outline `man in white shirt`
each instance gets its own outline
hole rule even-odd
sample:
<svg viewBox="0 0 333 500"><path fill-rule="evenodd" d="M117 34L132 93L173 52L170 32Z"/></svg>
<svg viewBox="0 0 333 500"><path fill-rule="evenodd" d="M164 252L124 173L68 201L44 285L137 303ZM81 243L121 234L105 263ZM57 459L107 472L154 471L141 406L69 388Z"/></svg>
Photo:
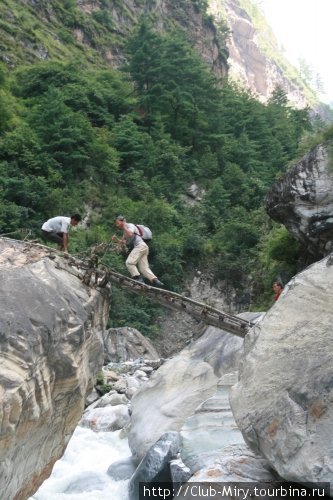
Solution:
<svg viewBox="0 0 333 500"><path fill-rule="evenodd" d="M131 277L141 283L144 283L143 279L139 272L148 279L152 285L159 287L163 287L163 284L154 274L151 270L148 262L149 248L138 233L136 226L131 223L127 223L124 217L121 215L115 219L115 226L123 231L123 236L120 240L115 234L112 238L112 240L118 243L124 243L128 246L133 246L132 250L128 256L126 262L126 266L131 275Z"/></svg>
<svg viewBox="0 0 333 500"><path fill-rule="evenodd" d="M71 225L76 226L81 220L81 216L78 214L73 214L71 217L59 216L52 218L45 222L42 226L42 235L43 239L52 241L58 243L58 249L67 253L68 251L68 233Z"/></svg>

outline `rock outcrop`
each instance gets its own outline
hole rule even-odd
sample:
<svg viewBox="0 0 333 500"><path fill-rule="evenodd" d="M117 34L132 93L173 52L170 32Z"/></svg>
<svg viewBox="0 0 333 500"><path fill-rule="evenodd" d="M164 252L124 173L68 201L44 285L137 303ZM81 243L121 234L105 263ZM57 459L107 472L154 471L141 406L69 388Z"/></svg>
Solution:
<svg viewBox="0 0 333 500"><path fill-rule="evenodd" d="M202 403L196 408L194 414L187 419L181 429L180 433L182 445L181 457L185 465L188 466L192 473L195 473L207 466L223 455L223 450L227 447L234 445L244 444L243 438L240 431L237 427L232 414L229 402L229 394L230 388L237 380L237 372L231 372L221 377L217 384L217 388L216 392L213 396Z"/></svg>
<svg viewBox="0 0 333 500"><path fill-rule="evenodd" d="M190 41L207 64L218 76L225 76L227 71L227 51L226 46L221 45L221 40L218 39L216 30L213 24L206 19L192 1L175 2L171 0L159 0L151 1L145 0L138 2L134 0L124 0L120 3L109 1L104 2L88 0L79 0L78 6L88 15L108 12L116 28L112 31L119 36L118 43L114 44L110 43L108 50L104 55L105 59L114 66L118 66L125 61L122 44L142 15L154 16L156 29L163 31L173 26L184 30Z"/></svg>
<svg viewBox="0 0 333 500"><path fill-rule="evenodd" d="M173 481L178 484L184 483L184 490L194 482L207 483L221 481L273 482L279 478L270 465L263 457L250 451L244 442L243 436L237 427L230 409L228 398L230 388L237 378L237 370L241 357L243 340L210 326L203 337L196 341L177 356L164 364L132 400L132 420L129 433L129 443L133 453L133 459L137 462L144 457L138 467L141 481L148 482L152 480L150 472L151 466L142 468L143 464L151 464L151 450L159 449L159 466L154 468L154 477L158 476L160 481ZM171 433L179 438L179 456L171 461L167 450L163 451L158 443ZM259 313L243 313L242 317L256 322L263 315ZM131 481L132 488L135 482Z"/></svg>
<svg viewBox="0 0 333 500"><path fill-rule="evenodd" d="M210 11L216 20L217 25L222 20L230 27L230 35L228 43L229 56L228 60L229 68L228 75L234 80L240 82L263 102L267 102L275 88L279 86L285 90L290 101L298 108L303 108L308 104L305 94L304 83L288 76L287 68L289 67L289 73L295 75L296 71L284 57L279 48L275 36L265 20L259 9L249 3L247 9L244 8L245 3L238 0L210 0ZM260 30L257 29L253 14L256 10L256 17L260 18ZM307 87L307 94L314 92ZM252 6L252 12L249 11Z"/></svg>
<svg viewBox="0 0 333 500"><path fill-rule="evenodd" d="M279 299L263 318L245 337L245 355L241 365L239 382L231 389L231 404L236 421L248 445L255 451L263 455L280 476L287 480L301 483L308 482L331 482L333 475L333 446L331 435L333 416L333 366L332 361L333 339L332 333L333 315L333 257L329 256L314 264L296 276L288 283Z"/></svg>
<svg viewBox="0 0 333 500"><path fill-rule="evenodd" d="M6 19L6 28L0 26L2 45L0 60L10 67L14 67L21 62L28 63L43 60L59 60L59 56L65 59L67 51L70 60L84 50L88 60L115 67L122 66L126 61L124 44L142 16L155 20L155 28L160 31L176 28L184 31L190 42L210 68L220 77L226 76L228 52L223 38L219 37L216 28L210 19L205 16L199 4L189 0L178 2L171 0L124 0L120 1L104 0L78 0L65 7L55 1L42 2L34 0L26 0L20 4L20 15L34 20L34 32L26 31L23 23L18 27L16 16L6 6L0 7L0 15ZM64 13L72 18L72 24L64 23ZM47 46L43 42L48 41Z"/></svg>
<svg viewBox="0 0 333 500"><path fill-rule="evenodd" d="M203 401L215 394L218 380L223 374L234 370L239 360L243 339L213 327L208 327L204 335L172 359L168 360L151 377L142 390L138 391L132 398L132 412L131 425L129 433L129 445L136 461L139 462L145 455L149 449L166 431L179 431L185 421Z"/></svg>
<svg viewBox="0 0 333 500"><path fill-rule="evenodd" d="M126 327L122 327L118 328L113 328L106 330L103 334L105 357L104 363L107 363L111 361L116 363L134 360L140 358L155 360L159 359L159 355L154 347L147 337L144 337L139 331L134 328Z"/></svg>
<svg viewBox="0 0 333 500"><path fill-rule="evenodd" d="M140 486L140 482L170 482L171 480L170 468L169 464L171 460L176 458L180 447L180 440L178 432L167 432L161 436L159 440L151 447L131 478L129 484L130 500L140 500L141 496L139 493Z"/></svg>
<svg viewBox="0 0 333 500"><path fill-rule="evenodd" d="M318 145L306 155L277 182L273 186L267 195L266 202L267 212L271 218L284 224L294 237L303 243L314 259L319 259L331 252L333 248L333 169L330 162L329 153L330 145Z"/></svg>
<svg viewBox="0 0 333 500"><path fill-rule="evenodd" d="M70 259L63 259L45 247L30 245L26 243L0 239L0 280L1 284L0 305L1 309L0 332L0 375L1 379L0 398L0 472L1 498L18 500L28 498L50 474L54 462L60 458L82 414L86 396L92 388L96 374L101 368L103 361L103 346L101 333L104 329L108 315L110 295L108 288L90 287L82 283L82 271L70 263Z"/></svg>
<svg viewBox="0 0 333 500"><path fill-rule="evenodd" d="M248 309L250 304L250 285L242 291L237 290L225 282L214 280L213 273L196 271L189 275L183 292L186 297L206 304L227 313L236 314ZM158 337L153 340L154 345L161 356L168 357L180 352L190 342L201 336L207 327L205 323L196 319L190 315L184 314L184 311L178 311L170 310L167 315L161 316L160 323L160 333Z"/></svg>

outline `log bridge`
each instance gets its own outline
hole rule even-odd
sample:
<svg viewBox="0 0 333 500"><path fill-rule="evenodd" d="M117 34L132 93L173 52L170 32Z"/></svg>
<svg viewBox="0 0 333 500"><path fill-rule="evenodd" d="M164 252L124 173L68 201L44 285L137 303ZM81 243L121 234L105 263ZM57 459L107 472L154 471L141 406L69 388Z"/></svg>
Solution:
<svg viewBox="0 0 333 500"><path fill-rule="evenodd" d="M204 303L199 302L183 295L167 290L140 283L132 278L120 274L104 264L100 264L98 256L93 253L89 256L83 259L77 257L72 255L66 255L54 249L33 241L21 240L13 240L6 237L1 239L24 246L21 251L25 252L28 247L35 250L39 249L42 253L38 257L44 256L52 259L56 259L58 267L69 270L75 273L75 268L79 271L77 275L82 280L85 285L97 287L102 289L110 282L129 292L143 296L168 308L183 312L206 324L217 327L237 336L244 338L249 329L254 325L254 323L234 315L224 312Z"/></svg>
<svg viewBox="0 0 333 500"><path fill-rule="evenodd" d="M121 288L127 291L144 296L166 307L188 314L198 320L210 325L217 327L235 335L244 338L247 332L254 324L237 316L227 313L210 306L174 292L148 285L139 283L137 281L111 270L108 271L110 281L114 283Z"/></svg>

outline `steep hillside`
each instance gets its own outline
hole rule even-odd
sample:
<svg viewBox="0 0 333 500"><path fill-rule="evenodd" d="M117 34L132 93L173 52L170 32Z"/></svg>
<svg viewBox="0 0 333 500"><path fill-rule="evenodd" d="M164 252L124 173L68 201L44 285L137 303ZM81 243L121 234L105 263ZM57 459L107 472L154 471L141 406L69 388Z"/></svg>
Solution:
<svg viewBox="0 0 333 500"><path fill-rule="evenodd" d="M147 224L154 233L149 256L153 271L168 289L183 293L186 287L192 291L199 276L206 285L218 284L216 293L232 311L262 306L270 301L272 281L283 272L289 277L297 271L299 248L278 228L272 235L261 202L272 183L305 148L304 136L312 131L307 110L291 109L284 89L278 89L266 105L227 81L221 86L221 78L226 72L226 55L222 42L228 33L222 23L214 28L211 18L205 14L206 0L120 1L76 2L72 0L5 0L0 5L2 62L0 66L0 234L41 238L40 229L44 221L59 214L81 213L90 225L71 233L69 253L86 254L96 244L110 242L115 229L112 222L120 212L130 221ZM146 301L133 299L115 290L110 326L130 325L151 336L156 335L160 312ZM127 274L123 256L111 246L101 258L108 266ZM256 268L256 281L251 277ZM193 195L193 186L200 195Z"/></svg>
<svg viewBox="0 0 333 500"><path fill-rule="evenodd" d="M287 94L289 101L299 108L303 108L307 105L318 110L323 114L325 105L321 105L315 93L301 77L296 68L286 60L278 46L276 38L260 9L251 0L209 0L209 10L213 16L217 25L224 23L230 30L228 46L230 55L228 60L229 66L229 76L241 82L255 94L263 102L267 102L276 86L281 86Z"/></svg>
<svg viewBox="0 0 333 500"><path fill-rule="evenodd" d="M277 86L281 86L287 94L289 101L300 108L309 105L324 114L316 95L281 53L274 35L260 10L249 0L70 0L3 0L0 5L0 59L13 69L23 63L33 63L40 60L80 61L101 67L107 65L118 67L125 62L124 45L133 28L143 16L150 19L158 30L163 31L176 27L183 30L191 44L219 78L228 75L241 82L265 103Z"/></svg>
<svg viewBox="0 0 333 500"><path fill-rule="evenodd" d="M205 14L205 10L197 0L43 0L3 0L0 4L0 57L9 67L15 67L21 63L31 63L41 60L87 61L95 65L109 65L117 67L124 62L123 45L130 32L142 15L151 18L159 30L168 28L179 27L186 31L189 40L196 48L206 63L220 76L225 75L227 54L226 48L211 20Z"/></svg>

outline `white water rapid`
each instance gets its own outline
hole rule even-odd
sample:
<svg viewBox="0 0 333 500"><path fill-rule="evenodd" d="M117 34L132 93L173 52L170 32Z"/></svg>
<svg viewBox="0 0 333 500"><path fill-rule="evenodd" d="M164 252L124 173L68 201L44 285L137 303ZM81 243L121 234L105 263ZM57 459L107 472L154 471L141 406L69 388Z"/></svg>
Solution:
<svg viewBox="0 0 333 500"><path fill-rule="evenodd" d="M30 500L128 500L127 481L115 481L107 475L107 470L112 462L132 456L126 439L120 439L119 435L120 431L112 432L94 432L89 429L78 426L73 435L62 458L55 463L51 476L46 480Z"/></svg>

